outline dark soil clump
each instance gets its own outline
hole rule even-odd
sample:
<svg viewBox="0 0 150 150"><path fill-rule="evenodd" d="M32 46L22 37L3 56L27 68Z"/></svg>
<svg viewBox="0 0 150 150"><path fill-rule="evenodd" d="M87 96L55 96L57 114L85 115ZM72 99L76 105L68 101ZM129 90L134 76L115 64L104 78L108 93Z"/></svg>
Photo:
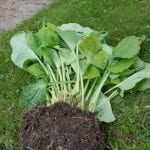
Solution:
<svg viewBox="0 0 150 150"><path fill-rule="evenodd" d="M86 112L84 112L78 108L73 108L71 107L67 104L63 102L60 102L56 103L50 107L45 106L41 105L38 105L31 110L24 114L22 121L20 133L21 147L22 150L77 150L103 150L104 148L105 143L104 141L105 137L105 133L103 128L100 122L95 119L92 113Z"/></svg>

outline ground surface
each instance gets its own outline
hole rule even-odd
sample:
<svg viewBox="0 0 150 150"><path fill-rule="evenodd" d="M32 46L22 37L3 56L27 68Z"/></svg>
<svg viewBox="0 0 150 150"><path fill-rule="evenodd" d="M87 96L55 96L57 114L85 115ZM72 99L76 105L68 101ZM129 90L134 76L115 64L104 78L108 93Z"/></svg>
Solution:
<svg viewBox="0 0 150 150"><path fill-rule="evenodd" d="M32 16L40 9L44 6L45 6L50 2L53 0L0 0L0 32L8 30L10 27L14 27L19 23L25 19L26 19Z"/></svg>
<svg viewBox="0 0 150 150"><path fill-rule="evenodd" d="M22 150L30 149L37 150L44 150L48 149L55 150L104 150L105 142L105 134L104 129L101 123L100 124L98 120L96 120L93 114L88 112L84 112L80 109L71 107L67 104L63 102L59 102L49 107L38 105L28 112L25 113L23 117L21 129L20 131L21 147Z"/></svg>
<svg viewBox="0 0 150 150"><path fill-rule="evenodd" d="M30 19L25 21L14 29L0 35L0 146L2 147L6 146L7 150L18 150L19 143L18 142L18 132L19 124L22 114L25 110L24 103L22 99L22 87L30 82L34 82L33 78L22 70L13 65L10 59L11 49L9 43L10 37L18 31L29 29L33 31L37 30L42 25L44 21L49 21L57 25L70 22L77 22L84 26L89 26L92 28L99 30L105 30L109 32L108 40L109 44L115 45L122 38L129 35L136 35L140 36L144 34L148 37L144 44L140 56L144 61L150 62L150 1L148 0L85 0L57 0L56 3L49 6ZM107 147L111 150L150 150L150 106L150 90L147 91L139 93L130 93L126 94L125 98L118 97L112 100L113 106L113 110L116 116L116 122L107 125L108 134L107 137Z"/></svg>

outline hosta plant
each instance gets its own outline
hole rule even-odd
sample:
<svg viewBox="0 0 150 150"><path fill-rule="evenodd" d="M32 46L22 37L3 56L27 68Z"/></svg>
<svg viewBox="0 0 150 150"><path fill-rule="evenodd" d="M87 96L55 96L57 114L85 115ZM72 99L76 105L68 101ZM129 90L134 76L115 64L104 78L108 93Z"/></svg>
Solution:
<svg viewBox="0 0 150 150"><path fill-rule="evenodd" d="M20 32L13 36L10 41L12 49L12 53L11 58L14 64L35 76L35 82L23 88L23 91L25 102L29 108L38 103L43 103L49 106L61 100L75 107L79 107L84 110L92 112L100 121L109 122L113 122L115 118L112 111L111 104L111 100L118 94L123 97L126 92L131 89L138 90L144 90L150 87L150 64L142 61L138 56L141 44L145 37L128 36L123 39L115 46L108 45L106 40L107 32L99 32L87 27L83 27L75 23L64 24L57 27L50 23L46 23L39 31L34 33L29 31Z"/></svg>

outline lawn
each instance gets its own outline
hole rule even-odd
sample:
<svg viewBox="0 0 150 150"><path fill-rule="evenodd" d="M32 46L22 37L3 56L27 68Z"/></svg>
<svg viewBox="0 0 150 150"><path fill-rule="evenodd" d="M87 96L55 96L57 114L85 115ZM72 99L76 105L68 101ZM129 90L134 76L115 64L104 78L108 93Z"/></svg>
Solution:
<svg viewBox="0 0 150 150"><path fill-rule="evenodd" d="M49 21L57 25L70 22L76 22L84 26L88 26L97 30L109 31L108 42L114 45L121 39L126 36L133 35L141 36L146 34L147 40L143 43L140 55L144 61L150 62L150 0L57 0L55 3L42 10L32 18L23 22L15 28L7 32L0 35L0 61L1 59L0 68L0 150L5 145L8 150L18 150L19 148L18 133L19 125L22 114L25 110L24 103L22 99L22 87L30 82L34 79L29 75L17 67L13 65L10 59L11 49L9 43L10 37L15 33L22 30L29 30L35 31L45 22ZM124 99L120 97L113 99L113 109L117 118L115 122L110 124L106 124L107 134L107 149L118 150L146 150L150 149L150 100L149 102L150 94L150 89L144 92L134 93L133 92L127 93Z"/></svg>

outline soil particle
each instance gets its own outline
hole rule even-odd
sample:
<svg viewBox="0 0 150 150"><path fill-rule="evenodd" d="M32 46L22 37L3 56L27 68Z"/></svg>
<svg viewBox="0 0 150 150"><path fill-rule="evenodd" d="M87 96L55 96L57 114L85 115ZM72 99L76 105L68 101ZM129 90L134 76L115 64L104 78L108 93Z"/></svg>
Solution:
<svg viewBox="0 0 150 150"><path fill-rule="evenodd" d="M15 27L15 25L28 18L35 14L38 10L50 3L52 3L53 0L0 0L0 32L6 31L7 30L11 27Z"/></svg>
<svg viewBox="0 0 150 150"><path fill-rule="evenodd" d="M38 105L36 106L31 110L25 113L22 120L20 132L21 149L24 150L31 150L29 149L36 150L103 150L105 145L105 132L103 127L101 123L97 120L95 118L93 114L88 112L85 112L78 108L74 108L63 102L59 102L49 107L44 106L42 105Z"/></svg>

